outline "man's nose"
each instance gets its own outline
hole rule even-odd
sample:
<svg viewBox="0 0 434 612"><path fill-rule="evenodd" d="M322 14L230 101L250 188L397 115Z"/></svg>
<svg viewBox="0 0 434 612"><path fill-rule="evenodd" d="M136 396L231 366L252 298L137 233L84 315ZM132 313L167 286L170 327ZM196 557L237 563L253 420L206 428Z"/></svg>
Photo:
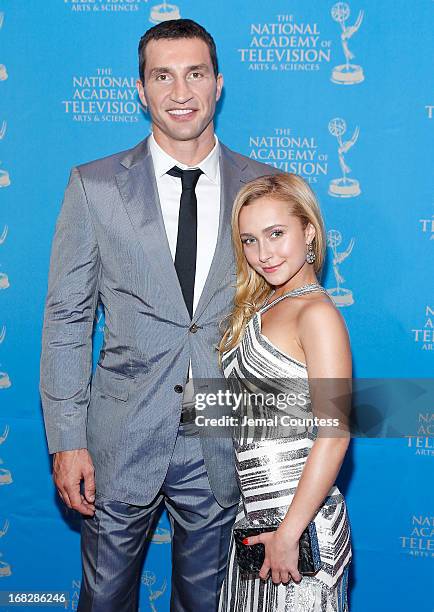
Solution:
<svg viewBox="0 0 434 612"><path fill-rule="evenodd" d="M171 95L172 100L178 103L183 104L192 98L192 94L187 81L183 77L175 79Z"/></svg>

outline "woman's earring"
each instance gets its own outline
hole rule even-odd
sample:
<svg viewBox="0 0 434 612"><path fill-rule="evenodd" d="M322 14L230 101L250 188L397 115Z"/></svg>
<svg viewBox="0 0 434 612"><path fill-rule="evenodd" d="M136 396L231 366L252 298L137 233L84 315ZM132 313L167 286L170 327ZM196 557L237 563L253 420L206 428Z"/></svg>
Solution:
<svg viewBox="0 0 434 612"><path fill-rule="evenodd" d="M312 242L307 245L306 262L310 264L313 264L316 258L315 251L314 253Z"/></svg>

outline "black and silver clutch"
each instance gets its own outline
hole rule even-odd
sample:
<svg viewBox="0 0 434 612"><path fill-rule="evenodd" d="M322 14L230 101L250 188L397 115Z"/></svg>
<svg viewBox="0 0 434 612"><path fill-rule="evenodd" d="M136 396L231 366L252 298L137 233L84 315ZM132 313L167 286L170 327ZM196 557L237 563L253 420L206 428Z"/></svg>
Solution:
<svg viewBox="0 0 434 612"><path fill-rule="evenodd" d="M265 532L276 531L279 525L273 526L235 528L233 531L236 550L236 554L239 567L241 571L255 574L259 573L264 561L265 555L265 547L262 543L251 545L244 545L242 541L246 538L258 535ZM321 563L318 540L315 524L312 520L302 534L299 541L299 550L298 571L303 575L313 575L321 568Z"/></svg>

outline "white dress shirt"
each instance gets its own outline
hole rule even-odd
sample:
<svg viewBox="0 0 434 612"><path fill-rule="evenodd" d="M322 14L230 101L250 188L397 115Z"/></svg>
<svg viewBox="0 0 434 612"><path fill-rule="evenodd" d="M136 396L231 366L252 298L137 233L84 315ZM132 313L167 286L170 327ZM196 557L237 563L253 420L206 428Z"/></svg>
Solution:
<svg viewBox="0 0 434 612"><path fill-rule="evenodd" d="M203 173L199 178L195 190L197 202L197 242L196 265L193 306L193 317L207 278L216 247L219 224L221 182L220 177L219 150L219 141L215 135L215 145L208 155L195 166L188 166L176 160L162 149L151 134L149 141L150 151L152 156L160 203L167 237L173 260L175 259L180 201L182 190L182 183L180 178L166 174L175 165L183 170L196 168L200 168ZM191 361L189 367L189 377L192 378ZM187 388L183 400L187 401ZM192 392L189 386L188 396Z"/></svg>

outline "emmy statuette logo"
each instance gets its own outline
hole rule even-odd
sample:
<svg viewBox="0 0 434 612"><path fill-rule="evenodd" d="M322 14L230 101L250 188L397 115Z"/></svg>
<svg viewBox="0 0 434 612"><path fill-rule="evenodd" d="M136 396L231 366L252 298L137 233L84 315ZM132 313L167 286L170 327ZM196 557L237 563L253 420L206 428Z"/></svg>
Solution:
<svg viewBox="0 0 434 612"><path fill-rule="evenodd" d="M0 468L0 485L7 485L12 484L13 481L11 471L5 468ZM0 437L0 446L5 442L9 433L9 427L10 426L6 425L3 433ZM3 465L3 461L0 457L0 465Z"/></svg>
<svg viewBox="0 0 434 612"><path fill-rule="evenodd" d="M0 188L3 187L8 187L11 183L9 173L5 170L1 170L0 168ZM0 140L3 140L6 134L7 128L7 123L4 119L1 124L0 133Z"/></svg>
<svg viewBox="0 0 434 612"><path fill-rule="evenodd" d="M169 529L159 526L157 526L152 535L149 537L149 541L154 544L169 544L171 541L171 534Z"/></svg>
<svg viewBox="0 0 434 612"><path fill-rule="evenodd" d="M156 24L167 21L181 18L179 7L175 5L166 3L165 1L161 4L151 7L150 19L149 17L150 22Z"/></svg>
<svg viewBox="0 0 434 612"><path fill-rule="evenodd" d="M338 307L345 307L354 304L353 291L342 286L345 280L339 270L339 266L352 252L354 245L354 238L351 238L350 242L346 250L340 252L338 249L342 242L342 238L341 234L338 230L332 229L327 232L327 246L332 250L333 256L333 269L336 282L336 286L327 290L328 293Z"/></svg>
<svg viewBox="0 0 434 612"><path fill-rule="evenodd" d="M6 239L8 232L8 227L9 226L5 225L2 233L0 236L0 245L4 243Z"/></svg>
<svg viewBox="0 0 434 612"><path fill-rule="evenodd" d="M167 586L167 582L165 577L160 588L155 591L153 588L156 582L156 576L154 572L149 571L145 571L142 575L141 579L141 583L147 588L148 596L149 607L152 612L157 612L157 607L156 609L155 602L165 593Z"/></svg>
<svg viewBox="0 0 434 612"><path fill-rule="evenodd" d="M5 372L0 371L0 390L9 388L12 384L8 374ZM1 345L4 341L6 336L6 327L7 326L3 325L0 334L0 343ZM1 439L0 444L6 439L6 437L3 439ZM1 273L0 275L0 283L1 281ZM7 431L6 434L7 436ZM1 459L0 462L1 464Z"/></svg>
<svg viewBox="0 0 434 612"><path fill-rule="evenodd" d="M0 272L0 290L9 288L10 285L8 276L6 273ZM6 225L3 230L2 234L0 237L0 246L5 242L8 232L8 226ZM0 388L2 388L2 374L5 374L0 372ZM1 180L1 170L0 172L0 182ZM6 385L9 386L11 385Z"/></svg>
<svg viewBox="0 0 434 612"><path fill-rule="evenodd" d="M363 19L363 11L360 11L354 25L350 26L346 26L346 21L350 15L350 8L348 4L344 2L338 2L331 8L331 15L334 21L340 24L341 28L341 43L346 63L333 67L331 78L331 82L341 85L352 85L360 83L364 80L363 68L359 65L353 64L349 61L356 56L350 50L348 44L349 39L358 31Z"/></svg>
<svg viewBox="0 0 434 612"><path fill-rule="evenodd" d="M7 373L5 372L1 372L0 370L0 390L9 388L11 386L11 382L9 377ZM2 330L0 336L0 344L2 344L5 338L6 334L6 327L4 326L3 325ZM1 464L1 459L0 462Z"/></svg>
<svg viewBox="0 0 434 612"><path fill-rule="evenodd" d="M0 81L2 81L7 80L8 76L6 67L4 64L0 64ZM0 29L2 28L4 21L4 13L0 11Z"/></svg>
<svg viewBox="0 0 434 612"><path fill-rule="evenodd" d="M349 140L343 141L342 137L345 133L347 128L345 120L341 118L333 118L328 125L328 129L330 134L336 137L338 144L338 152L339 162L342 173L342 177L333 179L329 182L328 194L334 197L347 198L359 196L361 191L359 180L346 176L351 172L351 168L346 164L344 156L357 141L359 134L359 127L356 127L352 136Z"/></svg>
<svg viewBox="0 0 434 612"><path fill-rule="evenodd" d="M99 301L98 304L95 314L95 328L98 332L103 333L104 333L105 322L104 315L104 310L102 305Z"/></svg>
<svg viewBox="0 0 434 612"><path fill-rule="evenodd" d="M7 373L2 371L0 371L0 390L9 388L12 384L10 379Z"/></svg>
<svg viewBox="0 0 434 612"><path fill-rule="evenodd" d="M9 172L6 170L4 170L0 169L0 188L5 187L7 187L11 184Z"/></svg>
<svg viewBox="0 0 434 612"><path fill-rule="evenodd" d="M11 576L12 572L10 564L5 561L0 559L0 578L5 577ZM8 530L9 526L9 521L6 519L4 523L2 528L0 530L0 539L5 536ZM2 553L0 553L0 557L3 557Z"/></svg>

